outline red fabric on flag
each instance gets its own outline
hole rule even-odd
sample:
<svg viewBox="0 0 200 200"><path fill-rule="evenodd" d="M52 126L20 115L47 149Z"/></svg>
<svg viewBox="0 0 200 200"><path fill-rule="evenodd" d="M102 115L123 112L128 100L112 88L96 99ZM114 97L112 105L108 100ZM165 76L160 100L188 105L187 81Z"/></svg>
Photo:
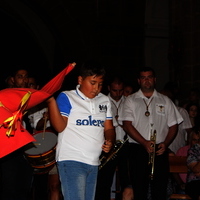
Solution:
<svg viewBox="0 0 200 200"><path fill-rule="evenodd" d="M50 81L43 87L42 88L41 90L49 94L53 94L54 92L59 90L61 87L63 80L64 82L65 75L66 75L75 67L76 63L70 63L68 66L55 77Z"/></svg>
<svg viewBox="0 0 200 200"><path fill-rule="evenodd" d="M18 110L20 102L22 98L26 93L30 91L31 92L31 96L29 100L27 105L27 109L29 109L44 101L46 99L52 95L61 88L62 82L63 82L66 75L74 68L75 64L73 63L71 64L70 64L56 76L51 80L43 87L39 90L32 89L28 88L7 88L0 91L0 102L8 109L12 112L14 112ZM0 125L1 123L1 115L0 117Z"/></svg>
<svg viewBox="0 0 200 200"><path fill-rule="evenodd" d="M25 129L21 123L20 115L24 113L24 109L22 111L23 113L19 114L19 119L15 120L15 125L16 129L13 129L14 133L12 133L12 136L8 137L6 133L8 129L5 125L6 125L5 120L14 116L16 112L20 110L20 104L23 97L29 92L32 93L30 97L27 101L25 106L27 110L37 105L45 100L56 92L60 89L66 75L75 67L75 63L70 64L62 71L45 85L41 90L37 90L28 88L10 88L4 89L0 91L0 158L31 142L35 140L33 136Z"/></svg>
<svg viewBox="0 0 200 200"><path fill-rule="evenodd" d="M1 127L0 132L0 158L1 158L18 149L31 142L35 141L34 137L25 129L22 126L20 121L17 121L17 128L14 135L15 136L11 136L9 138L6 134L7 129L3 127Z"/></svg>

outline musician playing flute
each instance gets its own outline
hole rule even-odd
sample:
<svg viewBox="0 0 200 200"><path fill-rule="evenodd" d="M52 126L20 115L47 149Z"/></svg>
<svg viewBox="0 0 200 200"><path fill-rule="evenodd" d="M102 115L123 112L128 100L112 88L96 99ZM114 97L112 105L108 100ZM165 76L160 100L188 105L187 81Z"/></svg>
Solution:
<svg viewBox="0 0 200 200"><path fill-rule="evenodd" d="M52 125L58 133L58 142L56 152L56 158L64 200L94 200L98 170L99 161L99 157L102 150L107 153L111 150L115 141L115 132L112 121L111 104L107 96L104 95L100 92L102 88L105 75L105 70L99 63L89 61L83 64L78 76L78 84L75 90L61 92L58 96L56 100L52 97L47 101L48 105L50 121Z"/></svg>
<svg viewBox="0 0 200 200"><path fill-rule="evenodd" d="M123 112L120 119L123 123L124 130L128 133L129 138L130 156L130 171L132 184L134 192L134 200L147 200L149 183L150 185L151 200L165 200L167 197L167 186L169 170L168 155L168 147L174 139L176 137L178 126L183 120L180 114L173 103L168 97L161 94L155 90L156 78L153 68L145 67L140 69L138 76L138 84L140 85L140 89L135 93L127 97L124 104Z"/></svg>

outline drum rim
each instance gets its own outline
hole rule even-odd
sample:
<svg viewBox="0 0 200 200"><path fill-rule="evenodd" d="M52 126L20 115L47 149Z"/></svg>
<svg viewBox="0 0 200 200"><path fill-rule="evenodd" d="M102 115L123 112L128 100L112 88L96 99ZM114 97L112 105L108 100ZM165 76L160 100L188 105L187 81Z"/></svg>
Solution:
<svg viewBox="0 0 200 200"><path fill-rule="evenodd" d="M40 130L33 133L32 136L33 136L39 133L45 132L46 133L47 132L55 134L56 136L58 135L54 132L50 130L46 129L44 132L44 130Z"/></svg>
<svg viewBox="0 0 200 200"><path fill-rule="evenodd" d="M49 150L46 151L42 153L36 154L31 154L26 152L29 150L29 149L25 151L25 153L26 155L34 157L34 156L37 157L39 156L40 158L40 155L44 155L45 153L45 155L49 153L49 152L55 148L56 148L57 144L57 141L54 146ZM51 133L55 134L56 138L58 137L57 134L51 131L44 131L46 132L42 131L38 131L33 134L32 135L32 136L36 135L40 133L44 133L42 132L47 133ZM35 142L30 142L33 143Z"/></svg>
<svg viewBox="0 0 200 200"><path fill-rule="evenodd" d="M28 150L32 149L31 148L26 150L25 152L24 152L26 156L39 157L41 157L41 155L45 155L52 151L56 148L57 144L57 140L54 146L52 146L52 148L42 153L32 154L28 153ZM48 131L38 131L31 135L33 136L33 137L38 134L40 133L44 133L42 132L47 133L51 133L55 135L56 137L57 138L58 138L57 134L55 132L47 130ZM35 142L31 142L28 144L33 143Z"/></svg>

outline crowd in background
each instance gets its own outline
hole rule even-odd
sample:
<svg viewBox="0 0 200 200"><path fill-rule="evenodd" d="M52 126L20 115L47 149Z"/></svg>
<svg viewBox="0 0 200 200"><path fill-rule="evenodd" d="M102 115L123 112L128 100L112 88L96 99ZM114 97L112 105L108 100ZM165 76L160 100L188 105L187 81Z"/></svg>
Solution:
<svg viewBox="0 0 200 200"><path fill-rule="evenodd" d="M198 200L199 193L194 191L198 190L200 179L200 167L195 167L194 163L200 162L200 101L200 88L191 88L189 93L184 99L180 99L179 95L180 89L175 82L167 82L162 91L156 91L160 94L155 94L154 81L156 80L153 73L145 74L145 77L138 77L139 85L132 85L136 81L128 80L116 73L106 77L102 91L109 98L111 108L113 115L113 124L116 134L116 141L122 141L123 146L117 154L116 158L111 159L98 173L95 200L110 200L111 198L119 200L136 200L148 198L154 200L156 195L161 195L162 191L154 191L154 185L156 189L160 188L157 183L163 188L165 185L161 180L155 181L150 187L148 181L144 181L139 184L139 180L146 180L141 175L143 168L139 165L135 167L134 162L142 163L149 159L148 155L153 151L149 149L146 153L140 146L130 145L136 141L142 142L141 138L132 141L131 133L135 133L133 128L144 130L138 123L133 127L128 122L132 114L126 115L123 112L130 110L133 103L131 100L126 100L128 96L132 95L137 93L144 81L152 82L152 91L151 95L154 94L153 98L147 95L143 102L139 102L145 105L144 115L137 119L151 119L151 106L157 103L153 101L161 94L167 103L175 106L171 109L176 113L176 117L173 116L178 128L176 137L171 141L166 149L162 145L156 144L157 151L161 151L157 154L164 156L157 165L164 168L162 162L167 164L166 160L169 152L177 155L188 156L188 167L189 171L188 176L185 174L179 179L174 179L177 191L187 193L195 200ZM27 160L24 155L25 149L23 148L0 160L0 199L5 200L60 200L64 198L61 191L61 187L56 164L44 171L38 173ZM40 131L46 130L55 133L57 140L57 132L51 125L49 120L48 105L43 103L28 111L24 118L24 125L29 132L34 135ZM8 76L5 80L5 88L31 88L39 90L41 86L37 78L28 73L27 69L20 69ZM158 176L163 180L163 172L159 172ZM153 131L155 124L152 123L151 131ZM123 144L124 141L129 141L129 147L128 143ZM171 195L166 193L166 199ZM145 69L148 73L152 69ZM130 152L137 152L138 156ZM162 116L162 108L159 106L160 110ZM129 163L131 158L134 163ZM135 170L130 170L130 165ZM113 196L113 184L115 192ZM14 188L10 193L10 187ZM142 193L145 197L139 197ZM130 103L124 104L125 100ZM145 160L139 159L144 156ZM199 183L193 184L195 180ZM134 108L136 112L139 108ZM142 126L147 126L144 122ZM138 177L134 181L133 177ZM10 170L14 172L11 175ZM66 78L70 79L70 76Z"/></svg>

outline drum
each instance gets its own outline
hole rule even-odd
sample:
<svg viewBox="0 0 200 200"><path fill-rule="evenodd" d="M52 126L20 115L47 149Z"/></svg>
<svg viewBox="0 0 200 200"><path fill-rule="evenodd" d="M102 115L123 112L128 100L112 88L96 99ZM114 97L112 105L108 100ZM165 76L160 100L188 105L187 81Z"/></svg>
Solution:
<svg viewBox="0 0 200 200"><path fill-rule="evenodd" d="M53 170L54 165L51 165L51 166L43 168L33 168L33 173L38 175L45 174L51 172L52 168Z"/></svg>
<svg viewBox="0 0 200 200"><path fill-rule="evenodd" d="M46 173L52 168L56 161L55 160L55 153L57 141L57 136L55 133L51 132L46 132L43 131L32 134L36 141L29 144L29 147L26 148L25 154L27 159L33 168L35 173Z"/></svg>

